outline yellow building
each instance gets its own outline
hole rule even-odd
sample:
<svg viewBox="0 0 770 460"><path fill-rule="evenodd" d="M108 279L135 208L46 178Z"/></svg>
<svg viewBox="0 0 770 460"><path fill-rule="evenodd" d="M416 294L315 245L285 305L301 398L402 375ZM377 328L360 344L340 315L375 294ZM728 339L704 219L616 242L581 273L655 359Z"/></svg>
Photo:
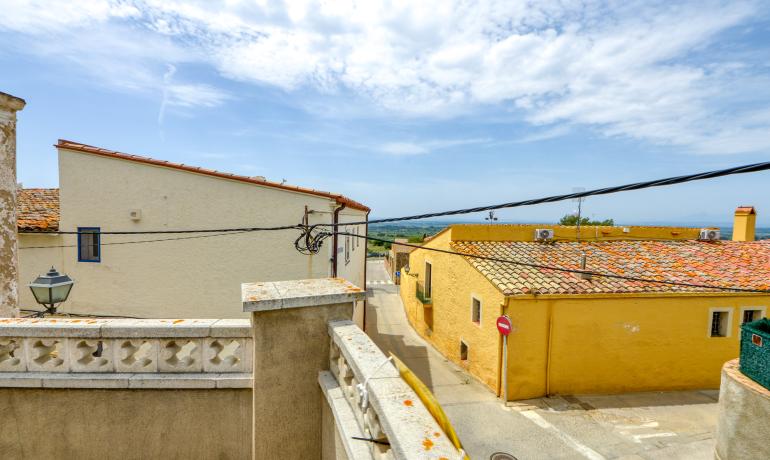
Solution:
<svg viewBox="0 0 770 460"><path fill-rule="evenodd" d="M409 321L416 330L448 358L460 365L501 395L502 339L496 328L496 318L502 314L510 316L513 328L508 341L508 399L515 400L554 394L611 393L642 391L719 388L721 365L739 354L739 329L742 322L763 317L770 302L769 293L724 291L695 286L678 286L549 270L541 266L580 269L583 254L587 271L708 286L727 286L749 289L770 290L770 242L699 240L699 229L664 227L582 227L580 242L575 241L576 227L517 225L453 225L433 237L424 247L515 261L528 265L472 258L419 249L410 254L409 273L402 278L401 294ZM553 230L553 238L536 241L535 228ZM736 241L747 235L733 235Z"/></svg>

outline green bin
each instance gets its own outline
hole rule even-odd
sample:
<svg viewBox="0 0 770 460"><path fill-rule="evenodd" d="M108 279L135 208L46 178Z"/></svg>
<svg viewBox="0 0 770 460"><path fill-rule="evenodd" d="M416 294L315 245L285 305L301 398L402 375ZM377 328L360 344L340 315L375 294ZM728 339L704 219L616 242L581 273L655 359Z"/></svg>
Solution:
<svg viewBox="0 0 770 460"><path fill-rule="evenodd" d="M760 320L748 323L744 323L741 328L740 367L741 372L764 387L770 390L770 320L765 318Z"/></svg>

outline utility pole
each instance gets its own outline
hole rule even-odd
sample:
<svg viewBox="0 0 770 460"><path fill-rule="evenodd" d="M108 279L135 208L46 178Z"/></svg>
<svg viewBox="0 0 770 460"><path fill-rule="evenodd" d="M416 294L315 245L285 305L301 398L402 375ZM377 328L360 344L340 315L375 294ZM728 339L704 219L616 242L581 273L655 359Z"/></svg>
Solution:
<svg viewBox="0 0 770 460"><path fill-rule="evenodd" d="M577 217L576 230L576 238L579 243L580 239L580 235L582 212L582 202L586 199L582 197L580 198L574 198L573 201L577 201L578 205L576 213ZM585 191L585 187L573 187L573 193L579 193Z"/></svg>

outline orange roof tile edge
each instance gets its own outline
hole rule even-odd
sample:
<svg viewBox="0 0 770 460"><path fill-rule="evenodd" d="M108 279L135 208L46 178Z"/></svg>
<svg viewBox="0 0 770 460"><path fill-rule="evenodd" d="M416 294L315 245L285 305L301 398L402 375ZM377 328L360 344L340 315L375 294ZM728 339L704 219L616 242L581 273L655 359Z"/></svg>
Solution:
<svg viewBox="0 0 770 460"><path fill-rule="evenodd" d="M222 172L210 169L192 166L124 153L66 140L60 138L54 147L75 151L131 161L165 167L216 177L244 182L291 191L333 199L339 204L343 204L349 208L369 212L370 208L356 201L341 195L302 187L286 185L274 182L261 180L250 177Z"/></svg>
<svg viewBox="0 0 770 460"><path fill-rule="evenodd" d="M46 188L30 188L28 189L20 189L17 198L17 229L21 232L30 233L41 233L58 231L59 227L60 208L59 203L59 189L54 188L50 189Z"/></svg>

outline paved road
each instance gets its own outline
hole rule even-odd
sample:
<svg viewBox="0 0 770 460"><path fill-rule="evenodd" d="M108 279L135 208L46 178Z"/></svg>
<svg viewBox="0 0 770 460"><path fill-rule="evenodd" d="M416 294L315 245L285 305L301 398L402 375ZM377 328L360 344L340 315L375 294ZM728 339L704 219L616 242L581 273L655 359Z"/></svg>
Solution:
<svg viewBox="0 0 770 460"><path fill-rule="evenodd" d="M366 331L384 352L392 352L401 358L432 390L443 406L471 458L487 459L495 452L509 453L519 460L546 459L712 459L714 431L717 416L716 391L690 392L642 393L623 395L567 396L524 401L504 406L488 389L445 358L418 336L407 322L396 286L390 282L380 259L367 262L367 283L368 299Z"/></svg>

